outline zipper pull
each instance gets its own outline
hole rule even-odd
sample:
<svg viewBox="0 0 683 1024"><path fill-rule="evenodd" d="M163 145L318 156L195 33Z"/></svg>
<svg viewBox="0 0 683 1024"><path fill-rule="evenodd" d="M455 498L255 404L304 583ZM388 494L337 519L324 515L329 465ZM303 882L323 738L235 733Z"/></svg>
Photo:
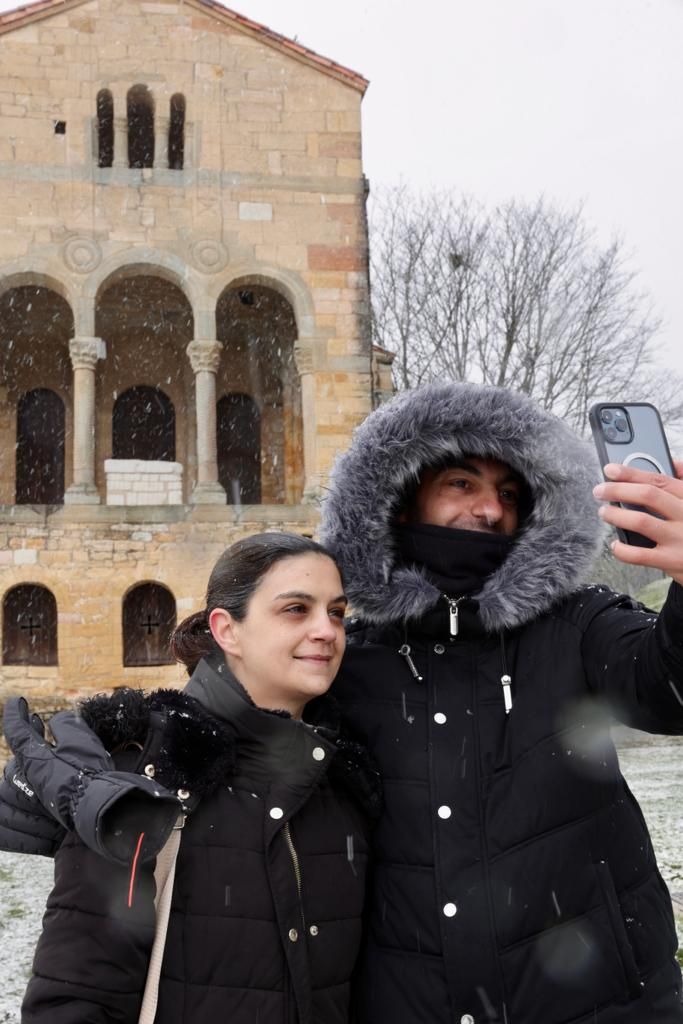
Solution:
<svg viewBox="0 0 683 1024"><path fill-rule="evenodd" d="M509 714L512 708L512 697L511 690L512 680L510 675L506 674L501 676L501 682L503 689L505 713Z"/></svg>
<svg viewBox="0 0 683 1024"><path fill-rule="evenodd" d="M423 678L419 673L411 656L411 648L406 642L399 648L398 653L405 658L409 668L413 676L417 681L422 682Z"/></svg>
<svg viewBox="0 0 683 1024"><path fill-rule="evenodd" d="M459 632L459 610L458 606L462 598L455 599L445 594L442 596L447 600L449 607L449 630L451 639L456 638Z"/></svg>

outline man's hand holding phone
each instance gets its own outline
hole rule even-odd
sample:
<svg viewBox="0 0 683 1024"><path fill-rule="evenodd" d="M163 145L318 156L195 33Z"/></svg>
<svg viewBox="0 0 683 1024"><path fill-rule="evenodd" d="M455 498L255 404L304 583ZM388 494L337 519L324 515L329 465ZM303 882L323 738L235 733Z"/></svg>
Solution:
<svg viewBox="0 0 683 1024"><path fill-rule="evenodd" d="M673 461L676 478L664 474L654 473L617 463L608 463L603 471L607 480L594 488L593 494L600 502L615 502L620 504L602 504L598 511L603 520L621 530L640 534L654 543L655 547L644 547L627 544L620 540L615 540L612 545L613 554L623 562L661 569L683 586L683 461ZM620 505L641 506L641 510L626 509Z"/></svg>

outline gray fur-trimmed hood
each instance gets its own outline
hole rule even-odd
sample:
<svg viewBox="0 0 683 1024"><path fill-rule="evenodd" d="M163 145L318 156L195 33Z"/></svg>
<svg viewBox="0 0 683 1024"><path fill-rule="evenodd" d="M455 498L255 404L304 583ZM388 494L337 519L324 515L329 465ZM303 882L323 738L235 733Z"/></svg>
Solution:
<svg viewBox="0 0 683 1024"><path fill-rule="evenodd" d="M440 592L418 568L402 566L397 558L392 526L407 489L416 482L423 468L449 456L493 457L509 465L528 481L534 506L505 562L473 597L478 601L481 621L489 631L513 628L533 619L574 590L583 580L599 549L602 531L591 487L601 479L597 459L590 445L577 437L561 420L543 410L527 396L501 388L455 383L428 386L401 394L372 413L357 430L349 450L338 458L331 476L330 490L323 503L322 541L339 559L352 608L366 621L380 625L420 617L440 598Z"/></svg>

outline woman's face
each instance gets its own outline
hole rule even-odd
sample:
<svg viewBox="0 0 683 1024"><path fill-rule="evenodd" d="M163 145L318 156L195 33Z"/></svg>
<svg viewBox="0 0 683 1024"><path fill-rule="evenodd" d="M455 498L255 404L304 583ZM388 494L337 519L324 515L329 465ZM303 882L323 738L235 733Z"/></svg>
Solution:
<svg viewBox="0 0 683 1024"><path fill-rule="evenodd" d="M344 615L347 602L337 568L329 557L314 552L281 559L262 577L249 602L245 618L239 623L224 609L214 609L209 618L214 637L225 653L228 665L258 707L288 710L295 718L300 716L307 701L327 691L338 670L345 647Z"/></svg>

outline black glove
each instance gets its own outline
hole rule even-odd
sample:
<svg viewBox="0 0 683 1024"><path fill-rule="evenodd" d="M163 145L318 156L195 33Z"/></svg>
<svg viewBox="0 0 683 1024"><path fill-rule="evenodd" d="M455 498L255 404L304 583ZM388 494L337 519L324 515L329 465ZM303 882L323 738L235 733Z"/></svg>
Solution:
<svg viewBox="0 0 683 1024"><path fill-rule="evenodd" d="M23 775L14 757L6 763L2 780L0 784L0 849L11 852L26 853L53 857L65 837L65 831L61 824L47 812Z"/></svg>
<svg viewBox="0 0 683 1024"><path fill-rule="evenodd" d="M50 719L49 726L55 741L54 746L47 741L42 720L36 715L30 715L27 703L22 697L7 700L4 711L4 734L16 758L17 765L27 784L46 809L65 829L76 832L85 845L110 861L128 866L136 855L140 861L149 860L159 852L182 811L182 805L177 797L158 783L144 775L119 771L98 737L75 712L59 712Z"/></svg>

